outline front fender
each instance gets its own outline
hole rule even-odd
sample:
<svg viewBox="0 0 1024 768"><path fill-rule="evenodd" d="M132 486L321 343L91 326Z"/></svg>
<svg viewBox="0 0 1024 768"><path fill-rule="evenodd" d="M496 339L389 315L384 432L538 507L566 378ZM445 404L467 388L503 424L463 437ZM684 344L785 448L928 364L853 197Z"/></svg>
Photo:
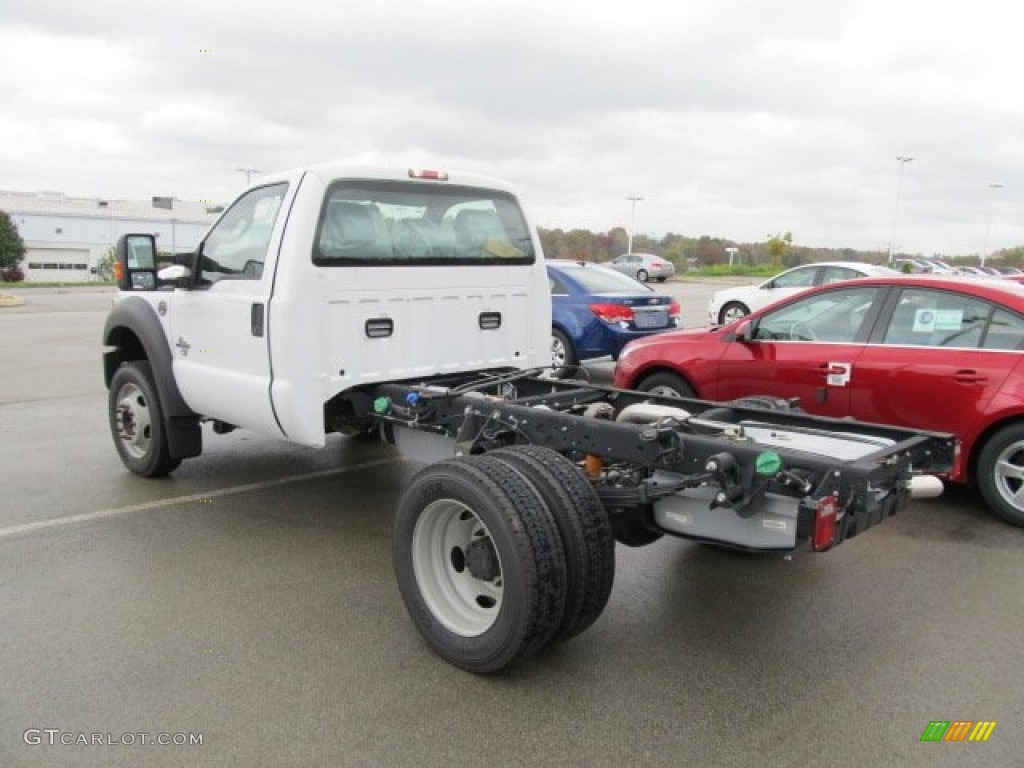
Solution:
<svg viewBox="0 0 1024 768"><path fill-rule="evenodd" d="M113 348L104 352L104 379L108 389L116 369L124 362L143 359L149 362L162 409L171 457L177 460L199 455L203 447L198 415L191 410L182 397L173 375L173 357L161 323L151 305L139 297L127 297L115 305L106 321L103 333L103 345Z"/></svg>

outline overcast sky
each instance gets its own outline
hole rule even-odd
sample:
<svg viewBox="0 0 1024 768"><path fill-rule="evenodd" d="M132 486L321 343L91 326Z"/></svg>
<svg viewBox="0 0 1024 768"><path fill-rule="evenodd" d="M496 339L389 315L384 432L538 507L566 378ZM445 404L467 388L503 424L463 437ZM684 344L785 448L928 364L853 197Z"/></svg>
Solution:
<svg viewBox="0 0 1024 768"><path fill-rule="evenodd" d="M969 255L1024 243L1024 95L1018 9L1008 0L957 3L928 0L636 0L612 3L605 0L302 0L270 4L217 0L51 2L6 0L0 13L0 189L120 198L162 195L227 203L245 187L244 167L272 171L328 160L468 170L502 176L518 184L538 226L601 230L630 225L630 196L638 196L635 231L658 237L668 232L752 242L790 230L797 245L887 250L895 226L897 251Z"/></svg>

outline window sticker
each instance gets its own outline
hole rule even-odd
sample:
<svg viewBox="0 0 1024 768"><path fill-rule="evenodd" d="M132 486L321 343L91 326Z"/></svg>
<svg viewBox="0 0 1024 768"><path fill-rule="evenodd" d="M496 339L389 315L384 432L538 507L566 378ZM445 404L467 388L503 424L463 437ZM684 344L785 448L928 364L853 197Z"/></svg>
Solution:
<svg viewBox="0 0 1024 768"><path fill-rule="evenodd" d="M934 326L935 330L944 331L957 331L962 329L964 309L944 309L935 311L935 322Z"/></svg>
<svg viewBox="0 0 1024 768"><path fill-rule="evenodd" d="M934 331L936 326L936 310L932 309L918 309L915 313L913 328L913 332L918 333L930 333Z"/></svg>

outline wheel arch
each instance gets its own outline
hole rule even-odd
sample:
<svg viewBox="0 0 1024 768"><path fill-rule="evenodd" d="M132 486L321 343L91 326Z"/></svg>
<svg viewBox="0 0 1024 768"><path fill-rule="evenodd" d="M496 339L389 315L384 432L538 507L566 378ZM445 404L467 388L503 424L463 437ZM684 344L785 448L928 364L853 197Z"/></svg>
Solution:
<svg viewBox="0 0 1024 768"><path fill-rule="evenodd" d="M634 378L633 386L636 387L644 380L654 375L663 373L675 376L683 380L693 391L698 399L705 399L701 393L700 389L696 386L691 377L683 372L667 366L659 364L640 369L636 374Z"/></svg>
<svg viewBox="0 0 1024 768"><path fill-rule="evenodd" d="M199 416L191 410L182 397L173 376L173 359L163 328L152 307L142 299L129 297L115 305L106 321L103 333L103 344L108 347L103 356L105 386L109 387L114 374L122 363L143 360L149 363L153 376L153 383L161 402L171 455L175 460L200 455L202 448L202 441Z"/></svg>
<svg viewBox="0 0 1024 768"><path fill-rule="evenodd" d="M1024 424L1024 413L1006 416L988 425L974 440L970 454L963 460L964 476L957 479L960 483L975 484L977 477L977 465L981 453L989 439L996 433L1009 426Z"/></svg>

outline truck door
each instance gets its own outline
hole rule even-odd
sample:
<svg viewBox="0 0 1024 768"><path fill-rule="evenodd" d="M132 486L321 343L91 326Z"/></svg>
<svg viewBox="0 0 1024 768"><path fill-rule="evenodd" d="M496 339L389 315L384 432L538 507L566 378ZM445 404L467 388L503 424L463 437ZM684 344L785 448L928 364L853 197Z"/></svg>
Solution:
<svg viewBox="0 0 1024 768"><path fill-rule="evenodd" d="M273 436L281 436L270 397L271 367L267 337L268 304L272 293L275 260L296 180L283 179L252 189L241 196L216 223L199 247L189 289L176 289L170 330L175 378L185 400L196 413Z"/></svg>

